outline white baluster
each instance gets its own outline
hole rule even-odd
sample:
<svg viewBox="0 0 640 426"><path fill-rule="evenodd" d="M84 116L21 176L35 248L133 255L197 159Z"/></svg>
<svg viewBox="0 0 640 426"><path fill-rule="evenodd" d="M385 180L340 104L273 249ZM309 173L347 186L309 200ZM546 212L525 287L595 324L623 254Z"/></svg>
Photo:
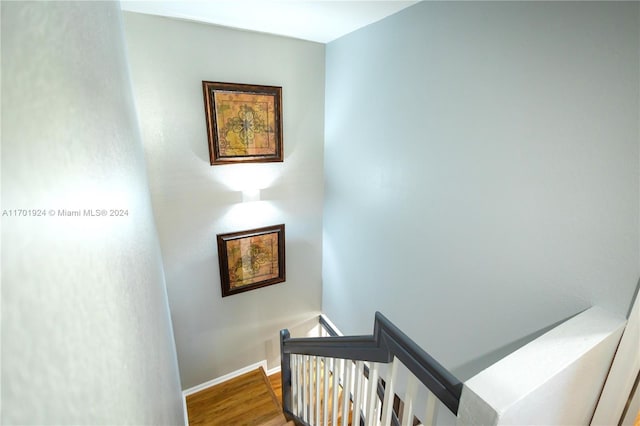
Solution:
<svg viewBox="0 0 640 426"><path fill-rule="evenodd" d="M437 404L436 406L438 400L436 396L427 388L427 399L426 404L425 416L422 422L424 426L432 426L436 423L437 408Z"/></svg>
<svg viewBox="0 0 640 426"><path fill-rule="evenodd" d="M350 402L351 378L354 365L351 360L346 360L345 365L343 377L343 386L342 391L343 409L342 426L348 426L349 417L350 409Z"/></svg>
<svg viewBox="0 0 640 426"><path fill-rule="evenodd" d="M308 397L308 368L309 358L307 355L303 355L303 366L302 375L303 379L302 381L303 387L302 385L303 401L303 420L308 423L309 419L308 415L309 411L308 406L309 406Z"/></svg>
<svg viewBox="0 0 640 426"><path fill-rule="evenodd" d="M315 424L318 425L320 424L321 407L321 394L320 390L321 380L321 366L325 361L321 358L316 356L315 375L315 388L316 408L315 413L316 415Z"/></svg>
<svg viewBox="0 0 640 426"><path fill-rule="evenodd" d="M309 405L308 410L309 410L307 422L313 426L314 418L314 379L315 375L314 372L314 368L316 357L309 356L309 368L308 372L309 376L308 387L309 401Z"/></svg>
<svg viewBox="0 0 640 426"><path fill-rule="evenodd" d="M366 424L368 426L377 426L379 421L377 411L376 409L378 404L377 387L379 375L379 363L371 363L369 369L369 373L367 397L367 407L365 416Z"/></svg>
<svg viewBox="0 0 640 426"><path fill-rule="evenodd" d="M304 385L303 381L304 375L304 356L299 354L298 361L298 406L299 416L304 419Z"/></svg>
<svg viewBox="0 0 640 426"><path fill-rule="evenodd" d="M325 357L323 367L323 399L322 397L323 403L323 426L328 426L328 417L329 395L329 363L334 361Z"/></svg>
<svg viewBox="0 0 640 426"><path fill-rule="evenodd" d="M404 398L404 407L402 415L402 426L413 426L413 421L414 401L416 396L418 385L418 380L410 371L407 380L407 387Z"/></svg>
<svg viewBox="0 0 640 426"><path fill-rule="evenodd" d="M341 372L344 360L340 359L341 360L335 359L334 361L334 365L332 381L333 390L332 407L332 424L337 425L339 414L339 401L338 394L340 386L340 380Z"/></svg>
<svg viewBox="0 0 640 426"><path fill-rule="evenodd" d="M298 408L297 400L299 392L298 391L298 370L297 361L298 355L292 353L290 356L291 380L291 409L294 414L298 415L297 406Z"/></svg>
<svg viewBox="0 0 640 426"><path fill-rule="evenodd" d="M353 418L352 425L360 425L361 413L361 407L363 403L364 370L364 365L363 361L356 361L353 390L354 394L353 401Z"/></svg>
<svg viewBox="0 0 640 426"><path fill-rule="evenodd" d="M384 398L382 408L382 419L381 421L382 425L386 426L391 424L391 418L393 411L394 389L396 376L398 368L399 361L394 357L393 361L391 365L391 369L390 373L386 379Z"/></svg>
<svg viewBox="0 0 640 426"><path fill-rule="evenodd" d="M367 376L365 374L365 369L369 367L369 363L363 361L362 384L362 392L361 413L361 417L364 421L366 418L366 412L368 405L368 401L367 397L368 397L369 384Z"/></svg>

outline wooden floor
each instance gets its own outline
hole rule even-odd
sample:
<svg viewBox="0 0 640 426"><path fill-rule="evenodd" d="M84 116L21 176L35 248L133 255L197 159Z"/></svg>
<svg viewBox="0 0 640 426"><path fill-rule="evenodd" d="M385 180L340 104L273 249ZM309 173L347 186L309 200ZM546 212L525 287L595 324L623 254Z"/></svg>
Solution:
<svg viewBox="0 0 640 426"><path fill-rule="evenodd" d="M190 426L202 425L213 426L278 426L288 424L282 414L280 385L281 381L279 373L267 378L264 369L260 368L236 378L191 395L186 398L189 422Z"/></svg>
<svg viewBox="0 0 640 426"><path fill-rule="evenodd" d="M288 423L282 413L282 406L281 373L277 373L267 377L263 369L261 368L186 397L189 426L205 425L210 426L273 426L294 425L293 421ZM336 422L329 420L330 425L341 424L342 409ZM342 389L340 389L338 401L341 401ZM351 425L351 410L349 410L349 425ZM332 411L332 404L330 400L328 410ZM332 387L332 380L330 380L330 390ZM343 405L339 402L339 406Z"/></svg>

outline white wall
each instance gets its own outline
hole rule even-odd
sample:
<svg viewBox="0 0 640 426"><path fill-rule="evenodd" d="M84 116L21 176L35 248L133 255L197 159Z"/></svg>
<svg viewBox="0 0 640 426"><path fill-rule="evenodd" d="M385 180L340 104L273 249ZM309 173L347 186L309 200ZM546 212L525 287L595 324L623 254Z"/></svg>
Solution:
<svg viewBox="0 0 640 426"><path fill-rule="evenodd" d="M124 49L121 16L116 2L2 2L2 399L1 424L177 425L183 422L182 399L158 241L154 223ZM122 217L58 217L57 210L126 209L129 215ZM17 209L45 209L46 217L14 216Z"/></svg>
<svg viewBox="0 0 640 426"><path fill-rule="evenodd" d="M325 194L323 260L323 309L346 334L370 332L375 310L380 310L460 378L468 378L512 350L518 340L595 304L616 314L625 315L639 274L639 50L639 4L614 2L422 2L391 17L327 44L325 152Z"/></svg>
<svg viewBox="0 0 640 426"><path fill-rule="evenodd" d="M269 368L279 365L279 329L304 324L319 313L321 306L321 261L322 249L324 46L320 44L164 18L125 13L126 37L149 174L153 205L161 243L183 389L189 388L261 360L267 359ZM202 89L202 80L283 86L284 163L210 166ZM224 298L221 293L216 243L216 234L242 230L280 223L286 224L286 282ZM243 187L262 187L261 202L241 204Z"/></svg>

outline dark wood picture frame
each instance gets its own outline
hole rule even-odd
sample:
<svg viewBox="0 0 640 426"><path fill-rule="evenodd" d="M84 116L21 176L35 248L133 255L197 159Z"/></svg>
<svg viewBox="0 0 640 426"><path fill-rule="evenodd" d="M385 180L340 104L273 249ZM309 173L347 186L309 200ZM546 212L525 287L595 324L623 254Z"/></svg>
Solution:
<svg viewBox="0 0 640 426"><path fill-rule="evenodd" d="M211 165L264 162L283 162L282 114L282 87L202 81Z"/></svg>
<svg viewBox="0 0 640 426"><path fill-rule="evenodd" d="M243 292L248 291L282 282L286 280L285 261L285 224L271 226L231 233L217 234L218 255L222 290L222 297L228 296Z"/></svg>

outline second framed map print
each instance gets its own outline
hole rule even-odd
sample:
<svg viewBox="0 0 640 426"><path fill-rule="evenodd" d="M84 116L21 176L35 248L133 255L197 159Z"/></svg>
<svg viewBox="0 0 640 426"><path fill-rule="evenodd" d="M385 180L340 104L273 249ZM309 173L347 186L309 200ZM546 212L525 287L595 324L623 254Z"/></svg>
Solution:
<svg viewBox="0 0 640 426"><path fill-rule="evenodd" d="M282 224L273 226L217 235L218 253L223 297L267 286L285 281L285 226Z"/></svg>

